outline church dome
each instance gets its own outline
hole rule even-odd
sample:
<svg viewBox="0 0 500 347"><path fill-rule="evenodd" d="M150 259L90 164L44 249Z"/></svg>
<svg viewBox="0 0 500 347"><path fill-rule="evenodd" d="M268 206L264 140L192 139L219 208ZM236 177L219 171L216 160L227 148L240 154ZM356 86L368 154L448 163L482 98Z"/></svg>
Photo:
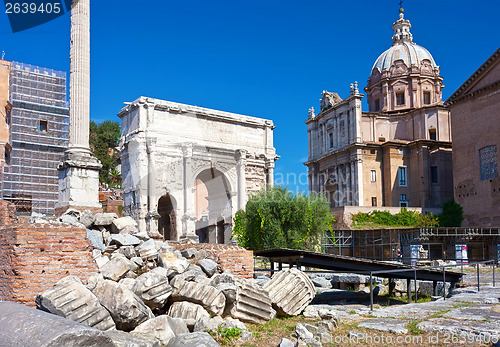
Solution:
<svg viewBox="0 0 500 347"><path fill-rule="evenodd" d="M409 20L405 20L402 9L400 11L399 20L394 23L393 26L394 34L392 38L393 44L390 48L380 55L373 66L372 71L376 68L381 72L385 69L390 69L396 60L403 60L405 64L408 68L413 65L420 67L421 62L424 60L429 60L433 68L437 66L432 56L428 50L412 42L412 35L410 32L411 25Z"/></svg>
<svg viewBox="0 0 500 347"><path fill-rule="evenodd" d="M399 42L390 47L390 48L380 55L373 66L372 70L376 68L381 72L385 69L390 69L390 68L396 60L403 60L406 66L409 67L412 65L419 67L421 62L426 59L431 62L432 68L437 66L431 54L427 49L412 42Z"/></svg>

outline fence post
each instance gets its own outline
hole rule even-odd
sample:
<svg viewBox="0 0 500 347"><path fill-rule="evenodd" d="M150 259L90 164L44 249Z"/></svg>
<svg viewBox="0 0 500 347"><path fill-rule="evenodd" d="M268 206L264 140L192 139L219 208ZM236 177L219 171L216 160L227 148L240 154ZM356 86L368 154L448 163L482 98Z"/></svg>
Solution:
<svg viewBox="0 0 500 347"><path fill-rule="evenodd" d="M495 261L493 261L492 264L493 273L492 275L493 287L495 287Z"/></svg>
<svg viewBox="0 0 500 347"><path fill-rule="evenodd" d="M477 272L477 279L478 293L480 290L480 278L479 267L479 263L476 264Z"/></svg>
<svg viewBox="0 0 500 347"><path fill-rule="evenodd" d="M461 273L463 273L463 260L460 260L461 266ZM463 277L465 276L462 276L461 279L461 283L463 283Z"/></svg>
<svg viewBox="0 0 500 347"><path fill-rule="evenodd" d="M407 280L407 289L408 303L411 303L411 280L409 277Z"/></svg>
<svg viewBox="0 0 500 347"><path fill-rule="evenodd" d="M415 287L414 285L415 291L415 303L417 303L417 273L415 269L414 273Z"/></svg>
<svg viewBox="0 0 500 347"><path fill-rule="evenodd" d="M372 281L372 273L370 270L370 310L372 313L373 309L373 298Z"/></svg>
<svg viewBox="0 0 500 347"><path fill-rule="evenodd" d="M443 265L443 298L445 301L446 297L446 279L445 268Z"/></svg>

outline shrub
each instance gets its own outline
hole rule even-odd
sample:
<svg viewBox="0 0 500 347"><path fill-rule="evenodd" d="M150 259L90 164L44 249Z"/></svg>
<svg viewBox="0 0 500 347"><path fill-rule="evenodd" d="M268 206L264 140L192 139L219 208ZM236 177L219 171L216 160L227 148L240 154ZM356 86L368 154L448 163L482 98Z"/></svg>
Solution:
<svg viewBox="0 0 500 347"><path fill-rule="evenodd" d="M439 215L439 226L446 227L460 227L463 220L463 208L459 204L454 201L450 201L445 203L442 208L443 210L441 215Z"/></svg>
<svg viewBox="0 0 500 347"><path fill-rule="evenodd" d="M300 194L294 195L284 187L275 187L271 189L262 191L250 197L245 209L237 212L234 221L233 235L237 240L239 245L248 249L257 250L280 248L302 249L315 251L319 250L321 239L325 231L331 231L334 220L330 213L329 204L325 198L314 195L307 196Z"/></svg>
<svg viewBox="0 0 500 347"><path fill-rule="evenodd" d="M352 215L353 226L364 226L401 227L434 227L438 225L438 218L430 214L424 214L414 211L408 210L404 207L396 214L392 214L388 211L383 211L375 210L369 213L359 212Z"/></svg>

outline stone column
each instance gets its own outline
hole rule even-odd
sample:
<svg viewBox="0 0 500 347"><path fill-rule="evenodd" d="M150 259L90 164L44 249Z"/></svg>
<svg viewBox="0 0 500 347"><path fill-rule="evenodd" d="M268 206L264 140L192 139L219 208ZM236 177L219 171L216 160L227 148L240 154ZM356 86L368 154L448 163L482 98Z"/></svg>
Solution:
<svg viewBox="0 0 500 347"><path fill-rule="evenodd" d="M182 221L183 221L182 234L179 238L182 239L191 239L197 242L198 238L195 233L195 224L196 217L194 209L194 182L195 178L193 177L192 160L193 153L192 144L191 143L183 145L183 189L184 211Z"/></svg>
<svg viewBox="0 0 500 347"><path fill-rule="evenodd" d="M160 219L160 215L157 211L157 205L158 201L155 187L156 177L156 170L154 161L156 145L157 139L152 137L146 137L146 147L148 164L147 183L147 212L146 217L147 231L149 236L153 238L160 239L162 238L158 231L158 220ZM148 107L147 112L153 112L154 108Z"/></svg>
<svg viewBox="0 0 500 347"><path fill-rule="evenodd" d="M247 150L237 150L235 154L236 154L237 167L238 187L237 193L238 195L238 210L244 209L247 201L246 186L246 175L245 171L246 165L246 158Z"/></svg>
<svg viewBox="0 0 500 347"><path fill-rule="evenodd" d="M274 159L268 159L266 163L267 173L267 187L273 187L274 185Z"/></svg>
<svg viewBox="0 0 500 347"><path fill-rule="evenodd" d="M354 160L350 162L351 184L351 205L354 206L355 206L359 205L357 199L357 190L356 181L357 177L355 169L355 162Z"/></svg>
<svg viewBox="0 0 500 347"><path fill-rule="evenodd" d="M73 0L71 13L70 74L70 112L69 147L64 156L62 162L58 164L59 175L59 200L56 206L56 215L63 213L67 208L72 207L80 209L90 209L96 212L102 209L98 196L99 182L99 169L103 166L92 154L89 147L89 123L90 101L90 0Z"/></svg>
<svg viewBox="0 0 500 347"><path fill-rule="evenodd" d="M361 206L365 206L364 197L363 173L363 167L362 162L361 155L360 153L355 163L357 182L357 189L358 193L357 195L358 201L358 205Z"/></svg>
<svg viewBox="0 0 500 347"><path fill-rule="evenodd" d="M351 185L352 180L352 176L350 162L347 162L346 165L346 181L347 179L346 186L347 202L347 206L351 206L352 204L352 183Z"/></svg>

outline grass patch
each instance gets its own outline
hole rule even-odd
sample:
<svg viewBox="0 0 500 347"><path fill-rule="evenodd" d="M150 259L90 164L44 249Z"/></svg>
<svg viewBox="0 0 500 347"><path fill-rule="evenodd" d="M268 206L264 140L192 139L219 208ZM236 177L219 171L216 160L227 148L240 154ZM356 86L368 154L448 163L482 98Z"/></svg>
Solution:
<svg viewBox="0 0 500 347"><path fill-rule="evenodd" d="M416 326L422 321L420 320L413 320L409 322L408 323L407 325L409 333L413 335L418 335L424 333Z"/></svg>
<svg viewBox="0 0 500 347"><path fill-rule="evenodd" d="M475 304L471 302L460 302L453 304L453 308L455 308L470 307L475 306Z"/></svg>
<svg viewBox="0 0 500 347"><path fill-rule="evenodd" d="M242 333L241 329L237 327L231 328L224 328L220 327L216 330L211 330L207 331L219 344L224 346L233 344L236 340L238 340Z"/></svg>

